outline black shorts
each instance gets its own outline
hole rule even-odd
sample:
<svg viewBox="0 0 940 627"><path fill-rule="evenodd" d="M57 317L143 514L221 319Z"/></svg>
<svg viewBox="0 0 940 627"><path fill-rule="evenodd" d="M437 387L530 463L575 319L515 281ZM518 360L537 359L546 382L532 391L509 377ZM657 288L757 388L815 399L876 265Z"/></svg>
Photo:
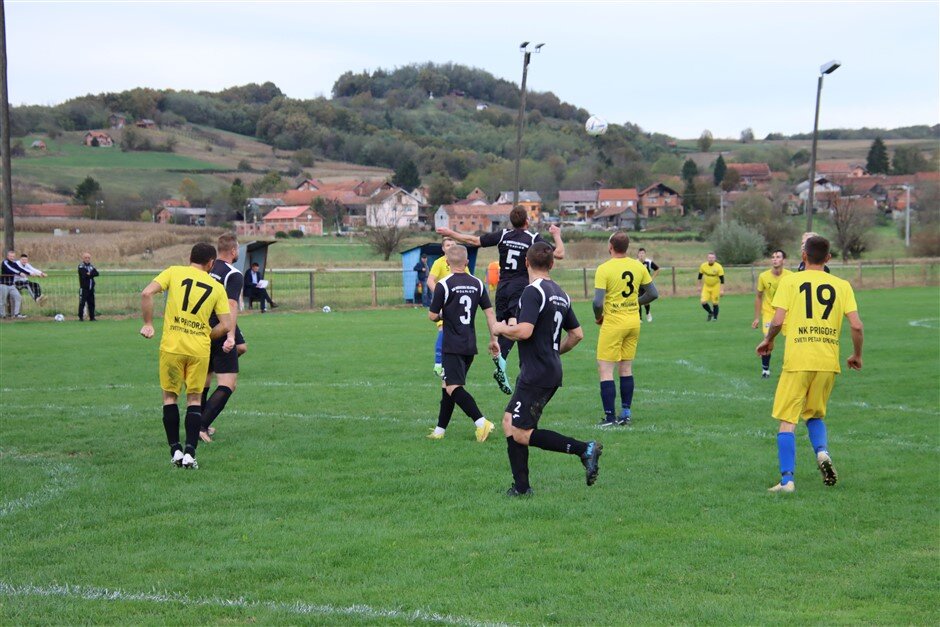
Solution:
<svg viewBox="0 0 940 627"><path fill-rule="evenodd" d="M442 357L443 375L442 375L445 385L465 385L466 381L467 373L474 359L474 355L463 355L451 353L444 353Z"/></svg>
<svg viewBox="0 0 940 627"><path fill-rule="evenodd" d="M543 387L517 382L515 390L505 411L511 414L512 425L517 428L527 430L536 428L543 410L558 389L557 387Z"/></svg>
<svg viewBox="0 0 940 627"><path fill-rule="evenodd" d="M210 351L209 372L219 374L239 373L237 345L245 344L245 340L240 330L236 325L235 340L237 346L227 353L223 351L223 345L225 341L225 337L212 341Z"/></svg>
<svg viewBox="0 0 940 627"><path fill-rule="evenodd" d="M495 300L495 314L497 321L505 322L512 318L517 318L519 311L519 304L522 293L526 285L524 282L519 284L514 284L498 285Z"/></svg>

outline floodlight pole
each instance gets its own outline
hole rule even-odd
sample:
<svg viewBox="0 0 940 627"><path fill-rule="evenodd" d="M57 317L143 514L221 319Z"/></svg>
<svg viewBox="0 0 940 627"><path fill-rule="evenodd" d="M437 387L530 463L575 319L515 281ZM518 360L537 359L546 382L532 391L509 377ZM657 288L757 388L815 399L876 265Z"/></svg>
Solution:
<svg viewBox="0 0 940 627"><path fill-rule="evenodd" d="M820 67L820 73L818 78L816 100L814 124L809 175L808 184L809 182L806 211L807 217L807 221L806 232L811 232L813 224L816 167L819 117L821 94L824 76L833 72L841 65L838 61L831 61Z"/></svg>
<svg viewBox="0 0 940 627"><path fill-rule="evenodd" d="M905 185L906 195L905 220L905 246L910 248L910 230L911 208L910 184Z"/></svg>
<svg viewBox="0 0 940 627"><path fill-rule="evenodd" d="M531 59L532 52L528 48L529 42L523 42L520 46L520 50L523 54L523 70L521 84L520 103L517 122L516 155L514 167L514 181L513 198L512 207L518 206L520 189L520 173L523 129L525 117L526 89L527 77L527 69ZM541 47L545 44L538 44L535 48L534 52L540 52Z"/></svg>
<svg viewBox="0 0 940 627"><path fill-rule="evenodd" d="M9 108L7 74L7 55L5 31L5 16L4 3L0 0L0 168L2 168L2 205L4 229L4 244L5 250L14 250L14 227L12 197L11 146L10 119Z"/></svg>

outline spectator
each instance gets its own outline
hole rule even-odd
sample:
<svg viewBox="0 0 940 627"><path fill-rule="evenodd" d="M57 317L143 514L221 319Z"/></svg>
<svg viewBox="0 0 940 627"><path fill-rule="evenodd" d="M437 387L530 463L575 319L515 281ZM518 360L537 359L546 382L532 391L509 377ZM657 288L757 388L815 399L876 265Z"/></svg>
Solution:
<svg viewBox="0 0 940 627"><path fill-rule="evenodd" d="M80 299L78 311L79 322L84 320L84 311L87 304L87 309L90 321L96 321L95 314L95 291L96 283L95 278L100 275L96 268L92 265L90 253L86 252L82 254L82 262L78 267L78 275L80 287Z"/></svg>
<svg viewBox="0 0 940 627"><path fill-rule="evenodd" d="M279 307L270 297L266 289L267 281L264 281L258 262L253 262L245 273L244 288L244 293L248 300L248 308L251 309L252 301L261 301L261 313L266 313L266 304L270 304L272 309Z"/></svg>
<svg viewBox="0 0 940 627"><path fill-rule="evenodd" d="M499 281L500 271L498 261L494 260L488 265L486 274L488 287L491 292L495 292Z"/></svg>
<svg viewBox="0 0 940 627"><path fill-rule="evenodd" d="M429 273L428 259L426 254L421 254L419 262L415 265L413 269L417 274L414 301L417 305L420 296L421 303L425 307L429 307L431 300L427 284L427 280Z"/></svg>
<svg viewBox="0 0 940 627"><path fill-rule="evenodd" d="M5 318L8 315L13 318L25 318L26 316L21 314L21 307L22 299L15 285L18 280L25 280L28 276L25 269L21 267L16 260L15 251L8 250L5 258L0 265L0 284L4 288L1 293L3 301L1 310ZM12 301L12 307L10 307L10 301Z"/></svg>
<svg viewBox="0 0 940 627"><path fill-rule="evenodd" d="M31 281L25 281L21 280L17 282L17 289L26 289L30 295L36 302L41 304L46 298L42 293L41 287L38 283ZM27 254L23 252L20 256L19 264L26 272L29 276L46 277L47 274L31 265Z"/></svg>
<svg viewBox="0 0 940 627"><path fill-rule="evenodd" d="M26 318L20 312L22 300L18 290L14 286L0 283L0 318L5 318L9 317L16 318Z"/></svg>

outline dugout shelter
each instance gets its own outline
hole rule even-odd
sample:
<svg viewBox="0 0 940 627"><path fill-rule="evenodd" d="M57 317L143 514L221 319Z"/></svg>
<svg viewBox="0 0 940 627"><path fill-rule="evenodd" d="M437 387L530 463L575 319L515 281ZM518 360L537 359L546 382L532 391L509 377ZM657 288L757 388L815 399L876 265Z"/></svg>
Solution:
<svg viewBox="0 0 940 627"><path fill-rule="evenodd" d="M404 303L414 303L414 294L417 281L417 272L413 269L418 263L422 254L426 254L428 258L428 265L429 269L438 258L443 254L442 245L438 242L429 242L401 252L402 262L402 282ZM475 269L478 247L466 245L468 253L468 269L472 275Z"/></svg>
<svg viewBox="0 0 940 627"><path fill-rule="evenodd" d="M277 241L252 241L245 243L239 243L239 256L238 261L233 264L242 274L256 261L259 265L263 277L266 267L266 263L268 251L268 247Z"/></svg>

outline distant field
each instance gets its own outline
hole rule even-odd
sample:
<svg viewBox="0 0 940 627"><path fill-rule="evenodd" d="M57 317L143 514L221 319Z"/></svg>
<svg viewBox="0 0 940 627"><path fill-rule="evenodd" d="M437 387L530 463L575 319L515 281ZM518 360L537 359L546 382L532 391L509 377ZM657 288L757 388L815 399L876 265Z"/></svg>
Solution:
<svg viewBox="0 0 940 627"><path fill-rule="evenodd" d="M598 483L588 489L578 460L534 449L530 456L534 498L512 502L502 495L510 481L504 440L497 432L484 444L474 442L470 422L457 411L444 441L427 441L441 392L430 366L434 330L421 309L246 316L241 322L249 343L237 390L219 420L217 441L199 448L200 470L187 472L170 468L161 423L156 369L157 341L138 337L139 321L0 323L0 624L450 624L454 625L937 624L940 620L940 435L937 429L940 349L937 289L858 292L866 339L864 370L840 374L830 405L830 448L840 477L837 487L823 487L801 425L798 431L795 495L766 494L777 478L775 423L769 415L781 354L773 355L774 380L760 380L750 295L725 298L719 322L707 324L695 298L666 298L653 305L654 323L642 325L633 428L602 432L594 426L601 414L594 354L597 333L587 302L575 305L588 337L564 358L565 384L545 411L541 426L605 444ZM498 419L508 399L495 388L488 359L480 357L470 371L468 386L489 418Z"/></svg>

